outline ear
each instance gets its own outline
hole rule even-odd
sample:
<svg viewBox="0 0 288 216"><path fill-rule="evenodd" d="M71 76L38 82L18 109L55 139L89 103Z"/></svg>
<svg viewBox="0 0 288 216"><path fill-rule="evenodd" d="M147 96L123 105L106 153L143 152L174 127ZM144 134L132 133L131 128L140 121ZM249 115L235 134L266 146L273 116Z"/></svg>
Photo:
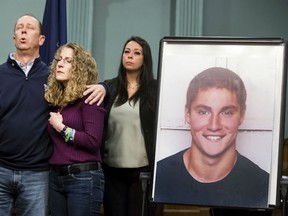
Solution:
<svg viewBox="0 0 288 216"><path fill-rule="evenodd" d="M188 108L186 104L185 107L184 114L185 120L190 126L190 116L191 116Z"/></svg>
<svg viewBox="0 0 288 216"><path fill-rule="evenodd" d="M42 46L44 44L45 40L45 36L44 35L40 35L39 40L39 46Z"/></svg>

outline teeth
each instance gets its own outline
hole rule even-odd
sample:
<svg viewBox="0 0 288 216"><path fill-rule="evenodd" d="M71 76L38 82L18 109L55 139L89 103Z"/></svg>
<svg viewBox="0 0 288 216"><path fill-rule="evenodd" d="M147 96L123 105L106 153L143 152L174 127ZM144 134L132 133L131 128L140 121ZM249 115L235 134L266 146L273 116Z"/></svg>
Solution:
<svg viewBox="0 0 288 216"><path fill-rule="evenodd" d="M206 136L208 139L213 140L217 140L221 139L221 136Z"/></svg>

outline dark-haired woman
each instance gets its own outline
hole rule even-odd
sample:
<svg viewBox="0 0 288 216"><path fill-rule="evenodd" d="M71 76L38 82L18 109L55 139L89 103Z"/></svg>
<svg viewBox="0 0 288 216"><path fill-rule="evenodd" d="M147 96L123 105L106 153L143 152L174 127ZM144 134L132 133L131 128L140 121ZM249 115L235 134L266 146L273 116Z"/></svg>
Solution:
<svg viewBox="0 0 288 216"><path fill-rule="evenodd" d="M153 76L152 65L152 58L150 46L145 40L139 37L131 37L124 45L117 77L105 82L110 86L110 100L107 108L106 125L106 130L103 156L104 166L105 185L104 196L104 206L105 216L141 216L143 208L145 211L145 215L153 215L153 211L150 203L146 200L145 205L142 206L143 196L141 181L139 177L141 172L147 172L152 173L152 168L154 161L154 121L156 106L156 99L157 83Z"/></svg>

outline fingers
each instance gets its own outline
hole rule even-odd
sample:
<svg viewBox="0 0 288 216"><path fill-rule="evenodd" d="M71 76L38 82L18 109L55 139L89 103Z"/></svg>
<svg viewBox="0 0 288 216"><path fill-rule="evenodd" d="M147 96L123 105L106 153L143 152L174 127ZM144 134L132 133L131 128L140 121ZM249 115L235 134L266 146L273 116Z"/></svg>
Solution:
<svg viewBox="0 0 288 216"><path fill-rule="evenodd" d="M97 102L97 106L99 106L103 101L105 97L106 93L105 88L103 86L99 85L96 85L92 86L86 86L89 87L85 92L87 93L87 92L91 93L87 98L85 101L85 103L90 103L88 104L92 105Z"/></svg>
<svg viewBox="0 0 288 216"><path fill-rule="evenodd" d="M94 97L92 97L93 95L92 94L88 97L91 97L91 99L91 100L87 102L91 105L92 105L96 103L97 101L97 106L98 106L102 103L101 98L103 97L99 94L98 94Z"/></svg>
<svg viewBox="0 0 288 216"><path fill-rule="evenodd" d="M91 100L92 102L94 97L95 98L92 94L88 96L85 101L86 104L90 104Z"/></svg>
<svg viewBox="0 0 288 216"><path fill-rule="evenodd" d="M85 92L83 93L85 97L87 95L94 91L91 85L87 85L86 88L88 88L84 91Z"/></svg>
<svg viewBox="0 0 288 216"><path fill-rule="evenodd" d="M102 95L99 99L97 105L98 106L100 106L103 101L104 101L105 95Z"/></svg>

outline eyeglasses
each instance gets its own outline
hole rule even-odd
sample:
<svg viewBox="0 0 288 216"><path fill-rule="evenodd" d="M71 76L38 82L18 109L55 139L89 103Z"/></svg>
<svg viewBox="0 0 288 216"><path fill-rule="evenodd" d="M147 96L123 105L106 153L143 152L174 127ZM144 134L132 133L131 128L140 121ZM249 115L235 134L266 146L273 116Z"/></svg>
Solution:
<svg viewBox="0 0 288 216"><path fill-rule="evenodd" d="M57 63L63 60L63 63L66 64L71 64L73 60L74 59L66 58L54 58L54 59Z"/></svg>

